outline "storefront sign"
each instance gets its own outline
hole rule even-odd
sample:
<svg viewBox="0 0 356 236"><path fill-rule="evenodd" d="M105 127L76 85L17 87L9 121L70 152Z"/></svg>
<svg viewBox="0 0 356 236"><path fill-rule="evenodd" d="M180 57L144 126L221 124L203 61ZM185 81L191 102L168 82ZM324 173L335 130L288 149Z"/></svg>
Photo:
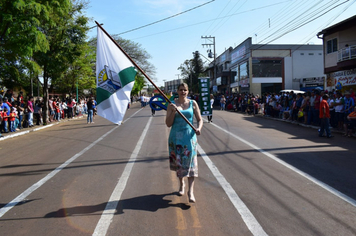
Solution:
<svg viewBox="0 0 356 236"><path fill-rule="evenodd" d="M210 95L209 91L210 85L209 86L210 80L209 78L199 78L199 94L200 92L199 101L199 107L201 111L201 115L204 116L208 116L212 114L210 102Z"/></svg>
<svg viewBox="0 0 356 236"><path fill-rule="evenodd" d="M356 71L355 69L353 70L341 71L333 73L332 76L334 78L337 89L342 89L342 87L347 86L356 85Z"/></svg>
<svg viewBox="0 0 356 236"><path fill-rule="evenodd" d="M323 85L325 80L325 77L313 77L311 78L304 78L302 79L303 83L308 84L316 84Z"/></svg>
<svg viewBox="0 0 356 236"><path fill-rule="evenodd" d="M249 79L247 79L239 81L239 86L242 87L246 88L249 87Z"/></svg>
<svg viewBox="0 0 356 236"><path fill-rule="evenodd" d="M244 46L241 47L236 50L236 51L231 54L231 64L232 64L236 62L246 56L246 47Z"/></svg>

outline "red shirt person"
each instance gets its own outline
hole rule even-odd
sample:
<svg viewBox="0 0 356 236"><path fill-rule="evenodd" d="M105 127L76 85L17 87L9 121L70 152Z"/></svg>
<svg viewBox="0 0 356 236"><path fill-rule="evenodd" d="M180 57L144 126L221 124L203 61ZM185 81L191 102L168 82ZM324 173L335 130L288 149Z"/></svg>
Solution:
<svg viewBox="0 0 356 236"><path fill-rule="evenodd" d="M319 117L321 120L321 126L319 130L319 137L323 137L324 135L324 131L326 132L326 136L329 138L334 137L331 135L330 126L330 112L329 105L327 101L329 97L327 93L323 95L323 99L320 103Z"/></svg>

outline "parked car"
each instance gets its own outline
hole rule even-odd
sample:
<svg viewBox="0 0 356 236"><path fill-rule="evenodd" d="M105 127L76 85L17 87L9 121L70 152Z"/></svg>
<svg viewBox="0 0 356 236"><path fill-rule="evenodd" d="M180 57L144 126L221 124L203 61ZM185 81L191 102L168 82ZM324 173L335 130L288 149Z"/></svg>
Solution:
<svg viewBox="0 0 356 236"><path fill-rule="evenodd" d="M285 93L289 92L289 93L293 91L294 94L304 94L305 92L306 91L295 90L291 90L285 89L287 90L281 90L280 93L286 92Z"/></svg>

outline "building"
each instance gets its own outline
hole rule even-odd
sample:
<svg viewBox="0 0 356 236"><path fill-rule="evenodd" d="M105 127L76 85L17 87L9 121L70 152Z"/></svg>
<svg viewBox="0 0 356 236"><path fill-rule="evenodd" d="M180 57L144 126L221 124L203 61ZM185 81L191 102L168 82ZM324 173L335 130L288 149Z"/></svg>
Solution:
<svg viewBox="0 0 356 236"><path fill-rule="evenodd" d="M212 93L219 93L224 94L229 93L230 82L232 79L236 74L236 72L232 72L230 68L232 47L228 48L230 49L224 50L226 51L216 58L215 63L216 75L216 79L212 79L211 82ZM207 69L211 69L210 74L214 75L214 62L212 62L210 67ZM213 78L213 76L209 77Z"/></svg>
<svg viewBox="0 0 356 236"><path fill-rule="evenodd" d="M173 93L177 92L177 90L178 86L184 82L183 79L175 79L177 80L166 81L164 84L164 92L166 93L173 92Z"/></svg>
<svg viewBox="0 0 356 236"><path fill-rule="evenodd" d="M216 80L211 76L212 84L211 91L222 94L240 93L247 92L247 93L260 94L268 92L273 93L279 93L279 91L284 89L305 90L310 90L316 87L324 87L325 79L323 68L323 45L268 45L252 44L252 39L248 38L235 48L230 48L218 57L215 62L217 73ZM212 76L214 67L212 65L210 74ZM215 64L212 61L211 65Z"/></svg>
<svg viewBox="0 0 356 236"><path fill-rule="evenodd" d="M335 88L344 91L352 89L356 90L356 19L356 15L323 30L317 34L318 37L323 39L324 61L324 72L327 77L327 88L330 90Z"/></svg>

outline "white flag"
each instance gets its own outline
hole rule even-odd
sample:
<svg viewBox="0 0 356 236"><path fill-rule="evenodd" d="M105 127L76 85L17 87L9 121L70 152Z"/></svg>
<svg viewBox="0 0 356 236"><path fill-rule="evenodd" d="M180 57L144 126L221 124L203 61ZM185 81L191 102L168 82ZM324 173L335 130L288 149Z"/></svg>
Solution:
<svg viewBox="0 0 356 236"><path fill-rule="evenodd" d="M129 103L130 101L130 96L134 83L135 77L137 73L134 66L126 56L108 36L98 27L97 44L96 69L97 87L97 114L116 124L121 124Z"/></svg>

